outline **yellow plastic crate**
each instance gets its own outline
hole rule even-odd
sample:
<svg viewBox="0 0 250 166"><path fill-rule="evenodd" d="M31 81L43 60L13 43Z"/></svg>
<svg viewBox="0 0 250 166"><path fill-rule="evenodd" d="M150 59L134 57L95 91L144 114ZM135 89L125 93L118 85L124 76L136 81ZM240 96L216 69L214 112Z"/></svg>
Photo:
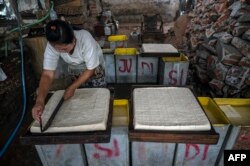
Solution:
<svg viewBox="0 0 250 166"><path fill-rule="evenodd" d="M115 51L115 55L136 55L137 53L137 52L136 48L116 48Z"/></svg>
<svg viewBox="0 0 250 166"><path fill-rule="evenodd" d="M218 106L211 98L207 97L198 97L198 101L199 101L201 105L208 117L210 121L214 126L218 126L230 124L230 123L226 116L225 115Z"/></svg>
<svg viewBox="0 0 250 166"><path fill-rule="evenodd" d="M231 98L214 98L215 103L219 106L221 110L225 113L231 124L235 125L246 126L250 126L250 99Z"/></svg>
<svg viewBox="0 0 250 166"><path fill-rule="evenodd" d="M127 41L128 39L129 38L125 35L112 35L108 37L108 41L111 42L123 41Z"/></svg>
<svg viewBox="0 0 250 166"><path fill-rule="evenodd" d="M114 100L113 103L113 108L112 121L112 125L115 126L128 126L129 120L129 105L128 100L124 99L120 99L118 100Z"/></svg>
<svg viewBox="0 0 250 166"><path fill-rule="evenodd" d="M184 61L188 61L188 57L183 54L180 54L180 56L174 57L162 57L162 60L165 62L175 62Z"/></svg>

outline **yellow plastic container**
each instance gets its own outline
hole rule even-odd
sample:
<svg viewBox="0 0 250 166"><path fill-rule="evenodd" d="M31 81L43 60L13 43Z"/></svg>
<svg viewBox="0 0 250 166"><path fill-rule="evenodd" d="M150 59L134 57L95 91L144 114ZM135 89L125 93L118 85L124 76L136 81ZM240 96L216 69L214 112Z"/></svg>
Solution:
<svg viewBox="0 0 250 166"><path fill-rule="evenodd" d="M231 105L235 107L245 107L250 108L250 99L246 99L234 98L213 98L214 101L219 105L229 105L227 104ZM247 110L250 111L250 109Z"/></svg>
<svg viewBox="0 0 250 166"><path fill-rule="evenodd" d="M115 50L113 49L120 48L127 48L127 43L128 37L125 35L113 35L108 37L108 41L110 42L110 49Z"/></svg>
<svg viewBox="0 0 250 166"><path fill-rule="evenodd" d="M108 37L108 41L111 42L123 41L127 41L128 39L129 38L125 35L112 35Z"/></svg>
<svg viewBox="0 0 250 166"><path fill-rule="evenodd" d="M120 99L118 100L114 100L113 103L113 108L112 121L112 125L115 126L128 126L129 122L129 105L128 100L124 99Z"/></svg>
<svg viewBox="0 0 250 166"><path fill-rule="evenodd" d="M219 126L223 125L230 124L230 122L225 115L221 110L219 107L211 98L207 97L198 97L198 100L208 117L211 123L215 126Z"/></svg>
<svg viewBox="0 0 250 166"><path fill-rule="evenodd" d="M188 57L183 54L180 54L180 56L174 57L162 57L162 60L165 62L173 62L184 61L188 61Z"/></svg>
<svg viewBox="0 0 250 166"><path fill-rule="evenodd" d="M214 98L215 103L219 106L221 110L225 113L231 124L239 126L250 126L250 99L231 98Z"/></svg>
<svg viewBox="0 0 250 166"><path fill-rule="evenodd" d="M115 51L115 55L137 55L137 51L136 48L116 48Z"/></svg>

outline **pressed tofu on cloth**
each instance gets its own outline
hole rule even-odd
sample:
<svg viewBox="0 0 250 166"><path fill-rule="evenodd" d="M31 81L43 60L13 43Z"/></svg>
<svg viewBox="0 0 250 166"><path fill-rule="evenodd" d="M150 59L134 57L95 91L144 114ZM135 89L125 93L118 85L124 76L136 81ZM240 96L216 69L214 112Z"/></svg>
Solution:
<svg viewBox="0 0 250 166"><path fill-rule="evenodd" d="M190 89L181 87L158 87L154 88L135 88L133 92L133 102L134 124L134 129L151 130L181 131L206 131L211 129L211 124L202 108L198 102L196 98Z"/></svg>
<svg viewBox="0 0 250 166"><path fill-rule="evenodd" d="M64 101L64 102L57 113L50 126L44 133L72 132L93 131L102 130L106 130L109 111L110 99L110 91L105 88L84 88L82 89L77 89L73 97L68 100ZM65 90L59 90L54 93L46 105L44 111L42 115L43 122L47 121L56 107L58 103L63 96ZM30 129L31 133L41 133L40 127L38 121L34 121Z"/></svg>

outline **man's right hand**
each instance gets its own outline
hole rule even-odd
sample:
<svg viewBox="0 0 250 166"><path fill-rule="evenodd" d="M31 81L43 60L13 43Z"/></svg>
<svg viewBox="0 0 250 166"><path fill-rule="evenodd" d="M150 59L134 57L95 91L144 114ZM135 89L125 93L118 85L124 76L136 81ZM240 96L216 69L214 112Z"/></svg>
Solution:
<svg viewBox="0 0 250 166"><path fill-rule="evenodd" d="M36 103L32 109L32 116L35 120L40 121L40 118L44 109L44 104L42 103Z"/></svg>

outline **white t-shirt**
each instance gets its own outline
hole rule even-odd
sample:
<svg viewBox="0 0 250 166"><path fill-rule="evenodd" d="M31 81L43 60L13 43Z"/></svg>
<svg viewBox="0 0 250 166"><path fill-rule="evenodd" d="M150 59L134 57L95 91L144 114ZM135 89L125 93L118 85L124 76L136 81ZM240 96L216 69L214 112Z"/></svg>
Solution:
<svg viewBox="0 0 250 166"><path fill-rule="evenodd" d="M67 63L72 66L83 65L88 69L91 70L95 68L101 64L104 68L104 60L103 56L102 51L99 45L88 31L84 30L77 30L79 31L74 31L74 33L76 40L76 44L74 50L75 51L71 54L58 52L55 48L53 48L49 42L47 44L44 55L43 69L50 70L56 70L59 58L60 57Z"/></svg>

